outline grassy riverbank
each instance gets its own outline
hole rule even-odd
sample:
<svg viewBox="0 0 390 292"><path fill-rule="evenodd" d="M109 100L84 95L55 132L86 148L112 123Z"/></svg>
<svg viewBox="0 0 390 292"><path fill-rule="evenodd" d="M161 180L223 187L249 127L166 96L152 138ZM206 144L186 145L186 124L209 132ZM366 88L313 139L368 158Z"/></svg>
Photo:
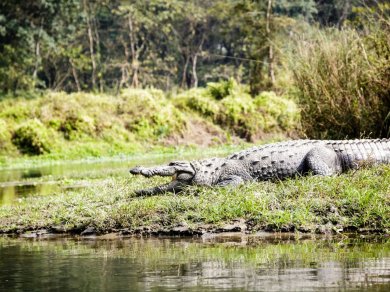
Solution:
<svg viewBox="0 0 390 292"><path fill-rule="evenodd" d="M390 166L380 166L369 169L364 169L334 177L307 177L275 183L265 182L246 184L235 189L225 188L212 188L191 187L179 194L168 194L151 197L134 197L134 190L161 183L163 179L148 179L137 177L126 178L113 176L95 178L92 182L92 186L84 189L57 193L44 197L31 197L22 199L14 205L0 207L0 230L4 233L22 233L30 231L44 230L48 232L69 232L79 234L118 232L125 234L137 233L158 234L201 234L205 232L266 230L271 231L295 231L324 233L328 232L363 231L390 232Z"/></svg>

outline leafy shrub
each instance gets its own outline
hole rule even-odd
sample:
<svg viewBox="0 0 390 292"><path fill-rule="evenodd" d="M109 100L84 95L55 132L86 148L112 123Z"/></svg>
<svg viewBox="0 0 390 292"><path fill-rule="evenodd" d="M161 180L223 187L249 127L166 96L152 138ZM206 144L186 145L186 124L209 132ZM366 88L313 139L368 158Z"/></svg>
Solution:
<svg viewBox="0 0 390 292"><path fill-rule="evenodd" d="M211 82L207 84L207 90L209 95L214 98L218 100L220 100L232 94L233 90L238 86L236 81L232 78L229 79L229 80L217 82Z"/></svg>
<svg viewBox="0 0 390 292"><path fill-rule="evenodd" d="M93 118L89 116L89 112L93 112L93 107L98 104L98 96L95 96L95 104L91 103L91 95L78 93L76 94L52 93L44 99L40 100L39 106L40 110L37 116L38 116L40 120L53 129L62 133L65 139L73 141L81 139L85 136L94 136L96 132L95 122ZM98 110L102 111L103 107Z"/></svg>
<svg viewBox="0 0 390 292"><path fill-rule="evenodd" d="M27 107L25 104L21 103L21 99L17 98L13 99L10 98L3 101L2 102L0 106L0 117L6 119L11 119L15 121L22 121L30 117L31 117L31 108Z"/></svg>
<svg viewBox="0 0 390 292"><path fill-rule="evenodd" d="M246 86L237 84L234 80L230 80L227 86L227 80L220 83L213 83L211 92L209 84L206 89L192 89L182 93L173 99L174 104L182 110L189 110L197 113L222 127L225 127L238 136L247 140L254 140L261 137L263 133L268 132L293 131L298 127L299 121L299 112L296 103L289 99L277 96L274 92L264 92L256 98L251 97ZM215 96L219 96L219 100L216 100ZM218 90L218 95L215 94Z"/></svg>
<svg viewBox="0 0 390 292"><path fill-rule="evenodd" d="M388 120L390 109L390 75L389 66L390 52L389 31L390 27L388 21L384 28L378 29L365 36L361 36L354 30L349 29L341 30L332 29L322 32L316 31L316 34L303 39L298 40L297 49L295 53L293 68L295 83L299 90L299 101L302 107L302 126L308 136L314 138L358 138L362 135L372 135L376 137L381 136L385 137L390 135L390 124Z"/></svg>
<svg viewBox="0 0 390 292"><path fill-rule="evenodd" d="M7 124L4 120L0 119L0 149L7 149L9 146L11 139L11 135L8 129Z"/></svg>
<svg viewBox="0 0 390 292"><path fill-rule="evenodd" d="M63 134L66 139L71 140L76 140L81 138L85 134L92 136L95 131L94 123L93 119L86 115L81 115L77 113L69 113L65 118L65 120L61 122L59 129Z"/></svg>
<svg viewBox="0 0 390 292"><path fill-rule="evenodd" d="M299 123L299 110L295 102L290 99L285 98L278 96L273 92L263 92L254 99L254 103L258 111L265 117L264 121L268 124L264 125L264 126L268 132L273 129L279 127L285 131L290 131L296 128Z"/></svg>
<svg viewBox="0 0 390 292"><path fill-rule="evenodd" d="M221 101L221 106L220 110L218 114L217 122L222 125L225 125L232 129L234 133L240 137L248 140L252 140L252 136L256 133L259 128L253 117L255 110L252 98L247 94L239 95L230 95Z"/></svg>
<svg viewBox="0 0 390 292"><path fill-rule="evenodd" d="M185 126L185 120L182 113L169 102L161 90L149 89L151 90L135 90L134 89L124 91L121 95L122 100L117 109L119 115L128 117L128 122L126 126L129 131L134 132L141 138L145 139L160 138L166 137L175 132L180 132Z"/></svg>
<svg viewBox="0 0 390 292"><path fill-rule="evenodd" d="M184 92L175 97L173 100L174 105L178 108L182 110L191 110L198 113L202 116L207 117L214 119L219 111L219 105L217 101L210 97L207 90L200 88L195 88Z"/></svg>
<svg viewBox="0 0 390 292"><path fill-rule="evenodd" d="M12 137L12 143L18 148L21 153L32 155L38 155L51 152L52 144L46 128L39 120L35 119L34 120L30 120L21 125L14 133Z"/></svg>

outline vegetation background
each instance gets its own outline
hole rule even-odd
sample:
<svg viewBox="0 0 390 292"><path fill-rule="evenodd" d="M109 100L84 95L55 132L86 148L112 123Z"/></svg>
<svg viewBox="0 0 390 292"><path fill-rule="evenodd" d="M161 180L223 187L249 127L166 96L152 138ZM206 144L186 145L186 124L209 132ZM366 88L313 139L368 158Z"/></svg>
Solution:
<svg viewBox="0 0 390 292"><path fill-rule="evenodd" d="M147 0L115 1L99 0L72 0L68 1L38 0L24 1L2 0L0 6L0 163L6 163L9 158L24 155L45 155L51 158L74 158L129 153L180 145L196 145L209 146L234 142L302 137L335 139L390 136L390 17L390 4L386 1L334 0L261 0L214 0Z"/></svg>
<svg viewBox="0 0 390 292"><path fill-rule="evenodd" d="M390 137L390 4L384 0L190 0L31 0L27 1L1 0L0 5L0 168L7 170L41 159L45 161L115 156L145 152L180 152L181 147L211 146L304 137L330 139ZM247 230L263 230L315 232L370 231L389 233L390 167L385 165L332 177L310 177L273 183L253 182L233 190L193 187L185 190L183 196L134 197L134 190L150 186L151 182L143 178L128 179L127 169L114 175L110 169L89 174L78 171L76 177L63 176L27 177L22 173L17 181L10 182L7 197L11 205L0 207L0 232L16 233L43 229L55 232L127 232L168 233L178 227L188 228L186 232L211 230L235 220L245 222ZM12 187L31 185L59 185L60 190L48 195L17 197ZM72 190L69 186L80 186L80 182L88 182L87 187Z"/></svg>

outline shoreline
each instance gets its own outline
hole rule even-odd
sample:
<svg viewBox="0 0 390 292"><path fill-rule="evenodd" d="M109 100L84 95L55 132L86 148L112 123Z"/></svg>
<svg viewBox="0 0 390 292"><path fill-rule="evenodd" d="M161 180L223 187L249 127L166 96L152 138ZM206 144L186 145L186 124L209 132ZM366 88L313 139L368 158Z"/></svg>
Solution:
<svg viewBox="0 0 390 292"><path fill-rule="evenodd" d="M390 233L385 229L362 228L348 227L341 230L329 225L316 226L315 230L268 230L264 229L260 230L251 230L250 225L242 220L235 220L234 222L221 226L205 224L193 228L185 226L158 228L144 227L136 228L132 230L128 228L116 229L99 232L92 227L88 227L83 230L81 229L66 230L59 226L55 226L51 228L31 230L18 230L6 232L0 231L0 236L6 237L46 239L68 237L106 239L120 239L130 237L149 237L158 238L162 237L175 238L179 237L196 238L203 238L226 237L232 236L249 237L290 236L306 237L319 236L375 236L381 236L390 237Z"/></svg>

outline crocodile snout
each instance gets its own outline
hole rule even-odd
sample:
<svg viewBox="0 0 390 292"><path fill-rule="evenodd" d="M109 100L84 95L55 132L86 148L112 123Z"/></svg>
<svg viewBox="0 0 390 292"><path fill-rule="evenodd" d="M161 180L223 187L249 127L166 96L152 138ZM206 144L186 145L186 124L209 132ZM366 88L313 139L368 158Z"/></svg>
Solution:
<svg viewBox="0 0 390 292"><path fill-rule="evenodd" d="M141 173L141 167L139 166L137 166L129 170L130 173L134 175L137 175Z"/></svg>

